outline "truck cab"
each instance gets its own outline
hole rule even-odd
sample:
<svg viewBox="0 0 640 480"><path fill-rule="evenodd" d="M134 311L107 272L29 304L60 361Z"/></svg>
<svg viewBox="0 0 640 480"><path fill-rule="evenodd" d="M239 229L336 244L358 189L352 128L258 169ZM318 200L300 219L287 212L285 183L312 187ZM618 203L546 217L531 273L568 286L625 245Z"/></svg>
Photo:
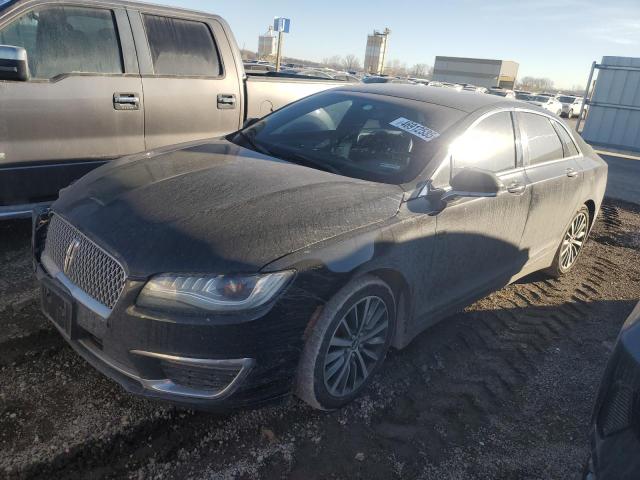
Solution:
<svg viewBox="0 0 640 480"><path fill-rule="evenodd" d="M34 205L54 201L59 190L94 168L112 159L168 145L224 135L237 130L248 116L261 116L294 100L338 83L313 81L290 88L291 79L265 78L247 84L240 53L228 24L219 16L181 9L126 2L93 0L19 0L6 2L0 8L0 115L0 218L29 216ZM256 96L248 103L251 88Z"/></svg>

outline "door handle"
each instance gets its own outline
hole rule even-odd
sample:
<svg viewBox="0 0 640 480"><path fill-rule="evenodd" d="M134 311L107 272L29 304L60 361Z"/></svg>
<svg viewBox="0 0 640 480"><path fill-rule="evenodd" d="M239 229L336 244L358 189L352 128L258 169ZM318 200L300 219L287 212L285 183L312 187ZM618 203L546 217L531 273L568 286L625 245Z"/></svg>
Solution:
<svg viewBox="0 0 640 480"><path fill-rule="evenodd" d="M526 186L518 182L513 182L507 187L507 191L510 193L515 194L519 194L524 192L526 188Z"/></svg>
<svg viewBox="0 0 640 480"><path fill-rule="evenodd" d="M566 171L566 172L567 177L573 178L577 176L578 174L578 173L575 169L571 168L567 168Z"/></svg>
<svg viewBox="0 0 640 480"><path fill-rule="evenodd" d="M217 94L217 105L218 109L231 109L235 108L236 102L236 96L233 94Z"/></svg>
<svg viewBox="0 0 640 480"><path fill-rule="evenodd" d="M139 110L140 106L140 100L138 94L134 93L119 93L117 92L113 94L113 103L114 109L119 110Z"/></svg>

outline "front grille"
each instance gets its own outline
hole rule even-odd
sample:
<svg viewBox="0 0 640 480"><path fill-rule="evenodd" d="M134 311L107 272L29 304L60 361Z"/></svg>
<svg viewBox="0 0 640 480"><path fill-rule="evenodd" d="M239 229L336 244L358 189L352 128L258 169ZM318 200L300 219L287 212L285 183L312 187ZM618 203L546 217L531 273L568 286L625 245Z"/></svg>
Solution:
<svg viewBox="0 0 640 480"><path fill-rule="evenodd" d="M229 369L217 367L195 365L166 360L162 360L161 365L166 377L176 384L198 390L217 392L224 390L236 378L240 371L240 368L233 368Z"/></svg>
<svg viewBox="0 0 640 480"><path fill-rule="evenodd" d="M70 281L92 298L110 309L114 307L124 287L126 277L124 270L114 259L70 224L55 214L51 220L48 228L43 255L47 256L65 275ZM76 246L70 262L67 256L72 242ZM67 260L67 264L65 269L65 256Z"/></svg>

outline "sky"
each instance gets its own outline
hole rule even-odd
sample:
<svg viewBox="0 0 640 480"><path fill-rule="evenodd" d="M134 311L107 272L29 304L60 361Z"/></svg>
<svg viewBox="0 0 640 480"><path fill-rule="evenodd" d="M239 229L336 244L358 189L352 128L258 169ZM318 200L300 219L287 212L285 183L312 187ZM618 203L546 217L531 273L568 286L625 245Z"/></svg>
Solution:
<svg viewBox="0 0 640 480"><path fill-rule="evenodd" d="M156 2L206 11L220 15L230 24L239 46L256 52L259 34L265 33L276 15L291 18L291 30L283 42L284 55L316 61L335 55L355 54L363 62L367 35L375 29L391 28L387 59L397 59L409 66L418 63L433 65L436 55L514 60L520 64L518 77L530 76L551 78L558 89L585 85L592 62L606 56L640 56L640 0L442 0L435 2L428 0L368 0L325 0L313 2L296 0L152 0Z"/></svg>

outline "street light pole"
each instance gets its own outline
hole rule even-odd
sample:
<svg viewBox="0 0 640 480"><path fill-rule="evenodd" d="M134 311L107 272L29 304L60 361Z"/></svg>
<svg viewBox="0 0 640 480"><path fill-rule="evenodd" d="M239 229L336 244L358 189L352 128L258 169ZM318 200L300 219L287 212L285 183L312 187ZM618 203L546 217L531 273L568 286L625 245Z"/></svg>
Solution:
<svg viewBox="0 0 640 480"><path fill-rule="evenodd" d="M280 30L278 33L278 41L276 59L276 72L280 72L281 68L281 59L282 45L284 36L283 35L283 31Z"/></svg>

